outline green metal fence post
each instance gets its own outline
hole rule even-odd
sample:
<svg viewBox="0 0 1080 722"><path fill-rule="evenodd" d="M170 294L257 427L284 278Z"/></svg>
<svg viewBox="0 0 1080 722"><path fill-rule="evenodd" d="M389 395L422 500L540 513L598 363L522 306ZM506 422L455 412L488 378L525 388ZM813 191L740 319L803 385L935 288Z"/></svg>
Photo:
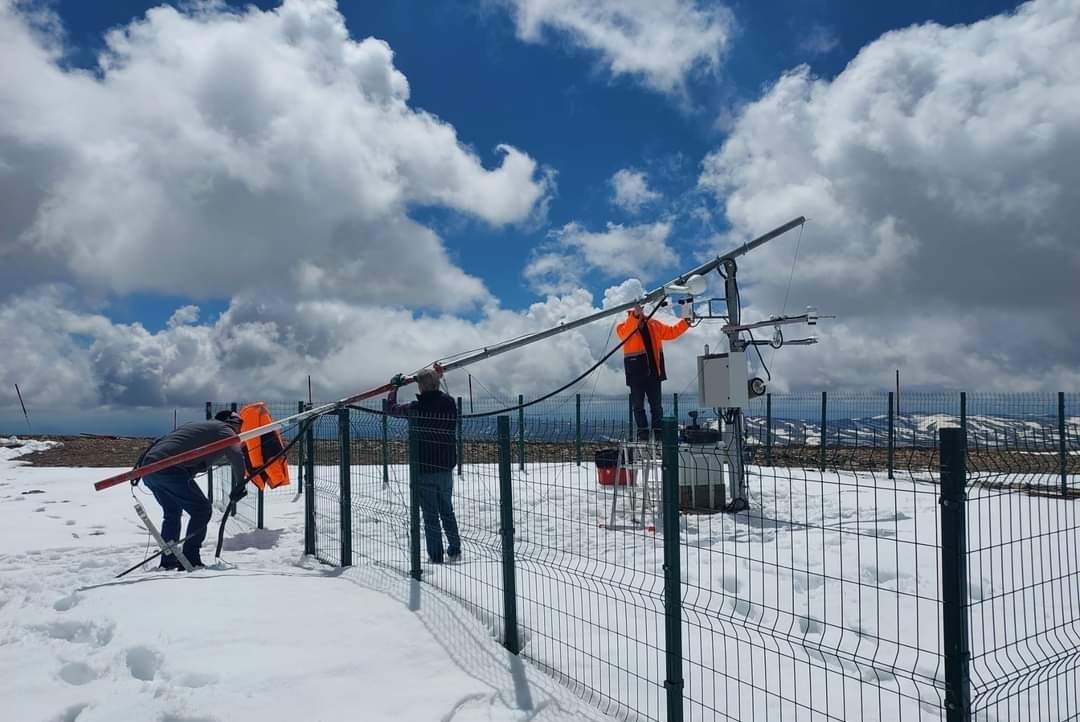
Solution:
<svg viewBox="0 0 1080 722"><path fill-rule="evenodd" d="M305 490L304 483L304 475L306 467L305 456L305 447L303 443L298 442L296 454L297 464L296 462L298 490L296 494L303 494ZM306 405L304 401L299 401L297 405L297 413L301 413L306 410Z"/></svg>
<svg viewBox="0 0 1080 722"><path fill-rule="evenodd" d="M213 469L212 465L208 465L207 472L207 496L212 505L214 498ZM206 403L205 412L206 420L210 420L213 419L213 415L212 402L208 401Z"/></svg>
<svg viewBox="0 0 1080 722"><path fill-rule="evenodd" d="M235 477L235 471L230 466L230 489L235 487L239 480ZM230 402L230 410L236 413L237 409L237 402Z"/></svg>
<svg viewBox="0 0 1080 722"><path fill-rule="evenodd" d="M502 564L504 620L503 646L513 654L518 654L521 648L519 635L516 596L516 583L514 557L514 529L511 464L510 423L509 416L502 415L497 417L498 444L499 448L500 530L502 545Z"/></svg>
<svg viewBox="0 0 1080 722"><path fill-rule="evenodd" d="M679 395L677 392L673 394L673 411L672 416L676 419L676 423L678 424L679 414Z"/></svg>
<svg viewBox="0 0 1080 722"><path fill-rule="evenodd" d="M314 436L314 429L315 421L307 429L304 440L306 469L305 474L305 554L316 555L316 543L317 534L315 510L314 463L315 459ZM306 410L310 410L313 404L306 404Z"/></svg>
<svg viewBox="0 0 1080 722"><path fill-rule="evenodd" d="M662 479L663 550L666 677L664 682L667 706L667 722L683 722L683 691L684 687L682 645L681 612L681 581L679 507L679 460L677 419L667 416L663 421Z"/></svg>
<svg viewBox="0 0 1080 722"><path fill-rule="evenodd" d="M525 467L525 434L524 411L524 395L518 394L518 416L519 448L519 469L524 471Z"/></svg>
<svg viewBox="0 0 1080 722"><path fill-rule="evenodd" d="M888 428L887 453L888 479L894 479L894 456L895 452L894 403L894 391L888 392Z"/></svg>
<svg viewBox="0 0 1080 722"><path fill-rule="evenodd" d="M389 483L389 416L384 413L381 418L381 427L382 435L381 444L382 466L382 477L384 486Z"/></svg>
<svg viewBox="0 0 1080 722"><path fill-rule="evenodd" d="M960 394L960 428L962 432L961 436L966 452L968 427L967 422L967 415L966 392L962 391Z"/></svg>
<svg viewBox="0 0 1080 722"><path fill-rule="evenodd" d="M1061 492L1064 497L1067 493L1067 479L1068 463L1066 437L1065 412L1065 392L1058 392L1058 424Z"/></svg>
<svg viewBox="0 0 1080 722"><path fill-rule="evenodd" d="M576 409L575 432L575 451L576 465L580 467L582 463L582 440L581 417L581 395L579 393L575 395Z"/></svg>
<svg viewBox="0 0 1080 722"><path fill-rule="evenodd" d="M463 442L462 397L457 397L457 426L456 430L457 448L457 471L460 478L463 474L463 466L464 446Z"/></svg>
<svg viewBox="0 0 1080 722"><path fill-rule="evenodd" d="M963 430L955 428L939 429L941 496L940 500L942 599L942 623L945 684L945 706L946 722L969 722L971 718L970 691L970 651L968 642L966 540L966 463Z"/></svg>
<svg viewBox="0 0 1080 722"><path fill-rule="evenodd" d="M420 469L419 462L419 427L416 419L410 416L408 420L408 452L409 474L409 492L410 576L416 580L420 580L422 575L420 547L420 513L418 491Z"/></svg>
<svg viewBox="0 0 1080 722"><path fill-rule="evenodd" d="M256 525L258 529L264 529L264 524L265 494L264 489L256 487L257 488L257 520Z"/></svg>
<svg viewBox="0 0 1080 722"><path fill-rule="evenodd" d="M772 466L773 439L772 426L772 397L771 392L766 394L766 426L765 455L766 465Z"/></svg>
<svg viewBox="0 0 1080 722"><path fill-rule="evenodd" d="M343 567L351 566L352 556L351 529L351 453L350 412L348 408L338 409L339 452L340 492L339 518L340 522L341 561Z"/></svg>
<svg viewBox="0 0 1080 722"><path fill-rule="evenodd" d="M827 446L826 442L827 436L827 392L822 390L821 397L820 441L820 470L825 472L826 464L826 450Z"/></svg>

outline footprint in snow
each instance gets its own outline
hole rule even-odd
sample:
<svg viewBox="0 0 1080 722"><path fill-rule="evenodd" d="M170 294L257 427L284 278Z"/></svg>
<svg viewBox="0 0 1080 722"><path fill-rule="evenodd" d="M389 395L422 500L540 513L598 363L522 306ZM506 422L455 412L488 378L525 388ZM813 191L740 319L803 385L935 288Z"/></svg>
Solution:
<svg viewBox="0 0 1080 722"><path fill-rule="evenodd" d="M132 677L147 682L152 681L160 670L162 662L161 657L157 651L149 647L143 646L136 646L127 650L126 657L126 662Z"/></svg>
<svg viewBox="0 0 1080 722"><path fill-rule="evenodd" d="M74 643L85 643L97 647L107 646L112 639L115 627L113 623L98 624L91 621L63 620L54 622L39 628L52 638L64 640Z"/></svg>
<svg viewBox="0 0 1080 722"><path fill-rule="evenodd" d="M56 601L53 606L54 610L59 611L68 611L76 606L81 600L81 598L77 594L73 593L62 598Z"/></svg>
<svg viewBox="0 0 1080 722"><path fill-rule="evenodd" d="M63 665L60 670L59 675L61 679L69 684L76 686L84 685L93 681L101 677L101 673L95 670L85 663L79 662L70 662Z"/></svg>
<svg viewBox="0 0 1080 722"><path fill-rule="evenodd" d="M67 708L57 716L53 718L52 722L77 722L78 718L83 711L90 707L90 703L78 703Z"/></svg>

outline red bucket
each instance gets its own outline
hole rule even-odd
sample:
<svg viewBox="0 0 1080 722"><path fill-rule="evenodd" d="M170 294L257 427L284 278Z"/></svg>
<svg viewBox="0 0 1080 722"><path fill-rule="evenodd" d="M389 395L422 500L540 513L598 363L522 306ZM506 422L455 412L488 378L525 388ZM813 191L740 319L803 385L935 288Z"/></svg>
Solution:
<svg viewBox="0 0 1080 722"><path fill-rule="evenodd" d="M597 467L597 475L599 484L603 486L628 485L633 483L634 471L624 468L603 468Z"/></svg>

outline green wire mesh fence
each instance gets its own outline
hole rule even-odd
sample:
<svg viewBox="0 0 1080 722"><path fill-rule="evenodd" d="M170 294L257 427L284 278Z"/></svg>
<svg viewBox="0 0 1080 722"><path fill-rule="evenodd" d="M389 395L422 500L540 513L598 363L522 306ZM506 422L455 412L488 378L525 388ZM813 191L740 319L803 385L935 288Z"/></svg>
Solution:
<svg viewBox="0 0 1080 722"><path fill-rule="evenodd" d="M717 513L731 480L731 440L684 437L682 444L635 443L626 399L553 398L526 408L508 408L499 400L460 402L453 500L462 538L463 560L454 564L428 564L412 481L408 422L371 409L350 409L319 418L293 451L309 505L307 551L328 564L375 564L421 580L422 587L452 598L487 625L493 637L615 718L630 720L848 720L1077 719L1080 648L1080 571L1073 548L1080 441L1080 395L913 394L797 394L754 398L746 412L744 459L750 508L738 514ZM717 425L718 413L673 396L665 399L665 412L705 429ZM965 467L959 477L943 473L947 431L958 428ZM663 504L664 479L679 484L678 509Z"/></svg>

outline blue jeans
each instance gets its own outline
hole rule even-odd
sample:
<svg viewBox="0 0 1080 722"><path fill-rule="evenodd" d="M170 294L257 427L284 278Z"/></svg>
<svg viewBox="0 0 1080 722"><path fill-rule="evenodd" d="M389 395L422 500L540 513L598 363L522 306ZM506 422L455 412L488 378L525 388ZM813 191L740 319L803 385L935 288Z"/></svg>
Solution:
<svg viewBox="0 0 1080 722"><path fill-rule="evenodd" d="M417 486L417 495L423 519L428 556L432 561L442 562L444 557L442 539L444 530L447 541L446 553L452 557L461 553L461 542L457 523L452 503L453 483L453 471L437 471L420 473Z"/></svg>
<svg viewBox="0 0 1080 722"><path fill-rule="evenodd" d="M173 467L149 475L143 478L144 485L151 491L163 510L163 518L161 534L165 541L174 542L180 540L181 512L187 512L189 516L185 541L182 547L183 555L193 562L200 560L200 550L207 533L207 526L212 514L212 505L191 476L183 470ZM171 554L162 556L163 563L170 564L176 562Z"/></svg>

